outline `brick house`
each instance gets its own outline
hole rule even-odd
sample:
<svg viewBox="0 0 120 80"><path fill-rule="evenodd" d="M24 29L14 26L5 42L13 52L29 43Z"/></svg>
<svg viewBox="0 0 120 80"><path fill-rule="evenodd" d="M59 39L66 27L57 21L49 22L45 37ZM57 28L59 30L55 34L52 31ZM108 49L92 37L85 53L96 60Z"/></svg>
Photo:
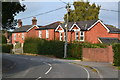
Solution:
<svg viewBox="0 0 120 80"><path fill-rule="evenodd" d="M70 22L68 24L68 42L78 41L81 42L100 43L113 43L120 42L120 29L114 28L116 27L111 27L106 25L100 20L88 20L90 21L86 21ZM65 39L65 28L66 24L63 22L57 21L59 22L55 22L51 24L44 26L39 26L37 25L37 21L35 17L32 20L32 25L28 25L22 26L22 23L20 19L18 22L18 27L20 28L18 28L13 32L12 37L12 44L14 44L18 42L23 44L25 39L25 38L30 37L37 37L42 39L53 40L57 40L64 41Z"/></svg>
<svg viewBox="0 0 120 80"><path fill-rule="evenodd" d="M17 43L21 43L22 45L22 47L25 39L25 38L32 37L37 37L37 33L38 34L36 30L34 29L37 29L42 26L38 26L37 23L37 19L34 17L33 16L32 23L31 25L26 25L22 26L22 22L20 18L18 21L18 28L15 29L12 34L12 44L15 45Z"/></svg>
<svg viewBox="0 0 120 80"><path fill-rule="evenodd" d="M69 22L68 25L68 42L76 41L83 42L98 43L113 43L120 42L120 29L114 28L116 27L111 27L107 25L106 25L100 20L88 20L90 21L85 21L73 22ZM57 40L64 41L65 39L65 23L56 22L54 23L53 23L49 25L42 27L38 29L37 29L39 34L38 35L39 38L41 38L49 40Z"/></svg>

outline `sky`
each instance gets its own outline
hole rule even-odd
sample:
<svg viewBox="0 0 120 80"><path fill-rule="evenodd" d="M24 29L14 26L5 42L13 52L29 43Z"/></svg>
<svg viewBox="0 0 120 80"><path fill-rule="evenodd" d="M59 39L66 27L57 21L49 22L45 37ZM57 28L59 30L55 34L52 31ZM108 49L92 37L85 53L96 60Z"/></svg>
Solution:
<svg viewBox="0 0 120 80"><path fill-rule="evenodd" d="M36 16L35 15L46 12L52 10L62 7L64 7L67 5L65 4L59 0L48 0L50 1L46 0L43 1L39 0L23 0L25 1L21 1L21 3L26 5L26 10L25 12L21 12L14 18L18 19L22 19L22 22L23 20L23 25L27 25L32 24L32 17L28 18L25 17L33 16L37 18L37 24L42 26L47 25L54 22L59 21L64 21L64 19L63 19L65 12L66 14L66 9L64 8L61 9L47 14ZM109 11L101 10L100 9L99 19L103 21L106 24L113 25L117 27L118 27L118 12ZM105 0L104 2L100 0L89 0L89 2L93 3L94 1L97 5L101 5L101 9L115 10L118 11L118 0ZM64 2L68 2L72 3L75 1L73 0L64 0ZM73 6L70 7L73 9ZM27 18L25 19L22 18Z"/></svg>

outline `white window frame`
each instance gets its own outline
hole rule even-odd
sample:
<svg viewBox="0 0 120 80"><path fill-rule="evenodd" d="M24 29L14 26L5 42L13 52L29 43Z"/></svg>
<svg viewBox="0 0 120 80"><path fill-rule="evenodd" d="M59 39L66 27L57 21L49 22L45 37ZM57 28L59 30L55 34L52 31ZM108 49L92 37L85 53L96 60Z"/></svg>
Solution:
<svg viewBox="0 0 120 80"><path fill-rule="evenodd" d="M63 36L62 32L59 32L59 37L60 35L59 40L62 41Z"/></svg>
<svg viewBox="0 0 120 80"><path fill-rule="evenodd" d="M39 38L42 38L42 31L39 31Z"/></svg>
<svg viewBox="0 0 120 80"><path fill-rule="evenodd" d="M25 36L24 37L24 33L22 33L22 40L24 40Z"/></svg>
<svg viewBox="0 0 120 80"><path fill-rule="evenodd" d="M16 36L17 36L15 32L14 34L14 40L16 40Z"/></svg>
<svg viewBox="0 0 120 80"><path fill-rule="evenodd" d="M78 41L79 41L79 32L78 32L79 31L75 32L75 40ZM78 35L76 34L78 33ZM77 38L78 37L78 40Z"/></svg>
<svg viewBox="0 0 120 80"><path fill-rule="evenodd" d="M46 38L49 38L49 32L50 31L46 30Z"/></svg>
<svg viewBox="0 0 120 80"><path fill-rule="evenodd" d="M80 37L80 41L84 41L85 39L85 35L84 31L82 31L80 33ZM81 37L83 37L83 40L81 40ZM81 34L83 32L83 35L81 35Z"/></svg>
<svg viewBox="0 0 120 80"><path fill-rule="evenodd" d="M66 36L64 31L64 42L66 40Z"/></svg>

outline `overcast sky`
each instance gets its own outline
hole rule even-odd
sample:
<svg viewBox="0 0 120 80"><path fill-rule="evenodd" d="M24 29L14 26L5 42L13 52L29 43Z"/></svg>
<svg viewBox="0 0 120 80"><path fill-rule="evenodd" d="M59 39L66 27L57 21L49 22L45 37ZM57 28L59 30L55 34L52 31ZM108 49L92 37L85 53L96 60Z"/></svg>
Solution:
<svg viewBox="0 0 120 80"><path fill-rule="evenodd" d="M53 1L55 0L50 1L52 0L49 0L49 3L48 0L41 1L39 0L29 0L29 3L28 0L24 0L26 1L22 1L22 4L25 4L27 8L25 12L22 12L16 16L16 19L22 19L23 23L23 25L27 25L31 24L31 21L32 17L31 18L23 19L21 18L26 18L26 17L33 16L38 14L43 13L47 11L53 10L58 8L66 6L67 5L61 2L62 1L57 0ZM38 25L46 25L52 23L56 21L63 21L64 14L66 13L66 9L64 8L47 14L36 16L34 17L36 17L38 21L37 20ZM118 27L118 12L108 11L100 10L99 19L100 19L106 24L108 24L113 25ZM114 10L118 11L118 0L109 0L109 3L107 0L103 2L102 0L102 2L99 0L100 1L96 0L96 2L95 3L99 5L101 5L101 9L105 9ZM72 3L75 0L63 0L63 1ZM95 0L89 0L92 4ZM72 7L73 9L73 6Z"/></svg>

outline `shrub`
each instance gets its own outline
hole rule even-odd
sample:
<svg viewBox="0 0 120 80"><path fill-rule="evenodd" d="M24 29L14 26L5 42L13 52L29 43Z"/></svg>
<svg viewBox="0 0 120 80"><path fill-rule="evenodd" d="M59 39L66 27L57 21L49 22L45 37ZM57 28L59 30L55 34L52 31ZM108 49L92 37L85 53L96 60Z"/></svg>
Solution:
<svg viewBox="0 0 120 80"><path fill-rule="evenodd" d="M7 40L5 36L3 34L2 37L2 44L6 44L7 42Z"/></svg>
<svg viewBox="0 0 120 80"><path fill-rule="evenodd" d="M113 62L115 66L120 66L120 43L117 43L112 45L114 53L114 61Z"/></svg>
<svg viewBox="0 0 120 80"><path fill-rule="evenodd" d="M13 45L3 44L2 47L2 52L5 53L10 53L13 48Z"/></svg>

